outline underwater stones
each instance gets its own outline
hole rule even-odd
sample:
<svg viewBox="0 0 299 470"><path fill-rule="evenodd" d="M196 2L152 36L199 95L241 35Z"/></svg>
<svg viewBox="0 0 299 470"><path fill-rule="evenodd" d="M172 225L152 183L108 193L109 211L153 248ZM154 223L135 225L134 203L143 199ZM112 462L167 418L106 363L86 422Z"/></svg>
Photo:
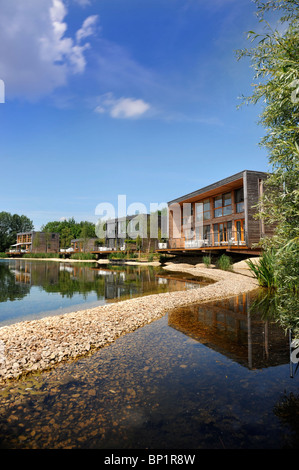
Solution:
<svg viewBox="0 0 299 470"><path fill-rule="evenodd" d="M166 270L175 271L180 271L212 278L217 282L205 286L183 291L170 292L145 296L103 305L91 309L35 320L21 322L0 328L0 340L4 346L4 353L1 358L0 377L0 383L10 379L15 379L29 373L48 369L63 361L78 358L111 343L124 334L131 332L161 317L168 311L174 308L198 302L203 302L239 294L257 288L257 283L253 278L239 274L217 270L207 269L186 265L182 266L168 265Z"/></svg>

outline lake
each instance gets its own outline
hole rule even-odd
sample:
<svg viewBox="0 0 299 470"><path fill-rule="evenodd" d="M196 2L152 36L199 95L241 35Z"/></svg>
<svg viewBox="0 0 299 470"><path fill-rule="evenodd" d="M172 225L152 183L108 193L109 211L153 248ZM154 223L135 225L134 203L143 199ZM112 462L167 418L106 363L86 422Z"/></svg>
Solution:
<svg viewBox="0 0 299 470"><path fill-rule="evenodd" d="M115 343L96 352L91 356L58 366L54 370L29 377L0 388L0 448L71 449L209 449L290 449L299 447L299 377L294 364L290 365L288 336L265 311L251 310L259 291L224 300L172 310L158 320L118 339Z"/></svg>
<svg viewBox="0 0 299 470"><path fill-rule="evenodd" d="M118 265L100 265L96 263L79 263L48 261L36 261L21 259L4 260L0 260L0 327L20 321L36 319L46 316L60 314L94 307L109 302L131 298L137 296L189 289L201 285L206 285L208 281L188 274L168 273L161 268L142 266Z"/></svg>

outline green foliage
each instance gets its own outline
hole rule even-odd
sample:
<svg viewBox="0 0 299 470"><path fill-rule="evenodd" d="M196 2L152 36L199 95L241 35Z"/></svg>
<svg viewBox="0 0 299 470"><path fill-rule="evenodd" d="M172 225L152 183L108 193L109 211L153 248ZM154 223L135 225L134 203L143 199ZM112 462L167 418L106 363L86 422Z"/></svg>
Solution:
<svg viewBox="0 0 299 470"><path fill-rule="evenodd" d="M126 252L120 252L118 253L111 253L108 255L108 259L125 259L127 256Z"/></svg>
<svg viewBox="0 0 299 470"><path fill-rule="evenodd" d="M257 274L266 285L273 284L283 294L287 290L293 291L298 289L299 278L298 261L299 254L298 245L299 229L299 101L299 4L297 0L270 0L266 2L259 0L254 0L257 7L257 14L261 24L265 27L263 34L258 34L253 31L248 32L248 37L253 44L252 48L243 50L238 52L239 58L248 57L255 72L253 91L252 95L243 99L243 103L264 104L260 118L260 123L265 129L265 135L259 143L268 150L271 173L265 184L265 193L259 204L260 217L267 223L276 225L275 236L264 245L265 251L269 252L269 260L263 256L261 261L266 263L260 267ZM274 12L280 14L280 28L273 29L266 20L266 15ZM270 251L275 250L275 257ZM274 265L270 269L270 261Z"/></svg>
<svg viewBox="0 0 299 470"><path fill-rule="evenodd" d="M7 257L6 253L1 253L0 251L0 258L6 258Z"/></svg>
<svg viewBox="0 0 299 470"><path fill-rule="evenodd" d="M209 268L211 264L211 257L210 255L208 256L203 256L202 260L206 267L207 268Z"/></svg>
<svg viewBox="0 0 299 470"><path fill-rule="evenodd" d="M57 258L57 253L26 253L21 257L26 258L37 258L35 259L42 258Z"/></svg>
<svg viewBox="0 0 299 470"><path fill-rule="evenodd" d="M71 244L71 239L77 239L81 238L86 241L90 238L96 238L95 230L95 226L93 223L86 221L77 222L72 218L68 220L48 222L45 226L41 227L43 232L50 232L59 233L60 237L60 248L69 248Z"/></svg>
<svg viewBox="0 0 299 470"><path fill-rule="evenodd" d="M276 287L275 264L276 257L276 253L272 248L271 250L263 252L262 256L259 259L258 263L256 263L251 260L246 261L251 271L258 281L259 285L263 287L267 287L271 289Z"/></svg>
<svg viewBox="0 0 299 470"><path fill-rule="evenodd" d="M154 259L154 255L152 252L150 255L149 253L148 260L150 262L152 262Z"/></svg>
<svg viewBox="0 0 299 470"><path fill-rule="evenodd" d="M94 260L96 259L94 254L90 253L73 253L70 258L76 260Z"/></svg>
<svg viewBox="0 0 299 470"><path fill-rule="evenodd" d="M260 205L261 215L266 222L278 224L278 236L288 240L299 235L298 219L299 213L299 126L299 37L298 33L299 3L294 0L275 0L264 3L259 0L255 0L260 20L265 26L265 34L260 34L250 31L248 35L252 42L258 42L253 48L239 51L239 58L246 56L250 58L255 74L254 93L243 102L254 103L264 103L263 111L260 117L260 122L267 131L260 143L269 151L269 161L272 167L272 172L266 184L267 191ZM265 15L271 11L282 11L282 16L280 20L283 25L280 29L272 29L265 19Z"/></svg>
<svg viewBox="0 0 299 470"><path fill-rule="evenodd" d="M232 261L230 257L224 254L220 256L220 257L216 262L216 266L218 269L225 270L227 271L232 269Z"/></svg>
<svg viewBox="0 0 299 470"><path fill-rule="evenodd" d="M12 244L16 243L17 233L31 231L33 230L33 222L29 218L24 215L13 214L13 215L7 212L0 212L0 252L6 251Z"/></svg>

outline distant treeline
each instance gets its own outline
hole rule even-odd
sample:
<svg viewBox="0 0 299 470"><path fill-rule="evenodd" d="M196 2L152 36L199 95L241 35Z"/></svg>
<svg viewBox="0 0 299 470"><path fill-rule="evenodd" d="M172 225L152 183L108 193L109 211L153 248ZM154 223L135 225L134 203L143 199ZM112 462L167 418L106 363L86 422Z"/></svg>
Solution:
<svg viewBox="0 0 299 470"><path fill-rule="evenodd" d="M85 239L94 238L96 237L95 230L95 225L91 222L86 221L76 222L73 217L68 220L48 222L46 225L42 226L41 231L46 232L50 232L59 233L60 237L60 248L67 248L71 246L71 240L80 238Z"/></svg>
<svg viewBox="0 0 299 470"><path fill-rule="evenodd" d="M0 252L5 252L12 244L16 243L17 233L30 231L33 230L33 222L29 218L24 215L13 214L6 212L0 212Z"/></svg>

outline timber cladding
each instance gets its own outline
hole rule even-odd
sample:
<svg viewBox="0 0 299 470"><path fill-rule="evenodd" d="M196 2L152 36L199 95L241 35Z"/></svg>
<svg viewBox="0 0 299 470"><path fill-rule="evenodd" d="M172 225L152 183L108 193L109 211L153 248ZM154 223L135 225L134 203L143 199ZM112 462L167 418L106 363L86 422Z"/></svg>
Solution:
<svg viewBox="0 0 299 470"><path fill-rule="evenodd" d="M55 233L41 232L32 232L32 236L31 253L58 253L60 248L59 243L59 234Z"/></svg>
<svg viewBox="0 0 299 470"><path fill-rule="evenodd" d="M273 231L272 227L265 226L263 220L258 217L259 210L257 205L263 192L264 182L268 177L267 173L250 171L245 170L243 175L244 187L245 211L245 221L247 229L248 242L248 246L253 246L251 245L257 243L266 235L272 235Z"/></svg>
<svg viewBox="0 0 299 470"><path fill-rule="evenodd" d="M273 227L267 227L262 219L257 217L259 210L258 204L260 196L263 194L264 182L269 175L264 172L245 170L210 185L168 202L169 216L169 248L185 248L213 246L245 246L250 249L253 244L257 244L263 236L271 236L273 232ZM184 205L189 205L191 209L190 213L184 215ZM196 206L202 205L200 210L198 216ZM189 235L188 229L197 233ZM188 243L186 239L186 233L188 237Z"/></svg>

